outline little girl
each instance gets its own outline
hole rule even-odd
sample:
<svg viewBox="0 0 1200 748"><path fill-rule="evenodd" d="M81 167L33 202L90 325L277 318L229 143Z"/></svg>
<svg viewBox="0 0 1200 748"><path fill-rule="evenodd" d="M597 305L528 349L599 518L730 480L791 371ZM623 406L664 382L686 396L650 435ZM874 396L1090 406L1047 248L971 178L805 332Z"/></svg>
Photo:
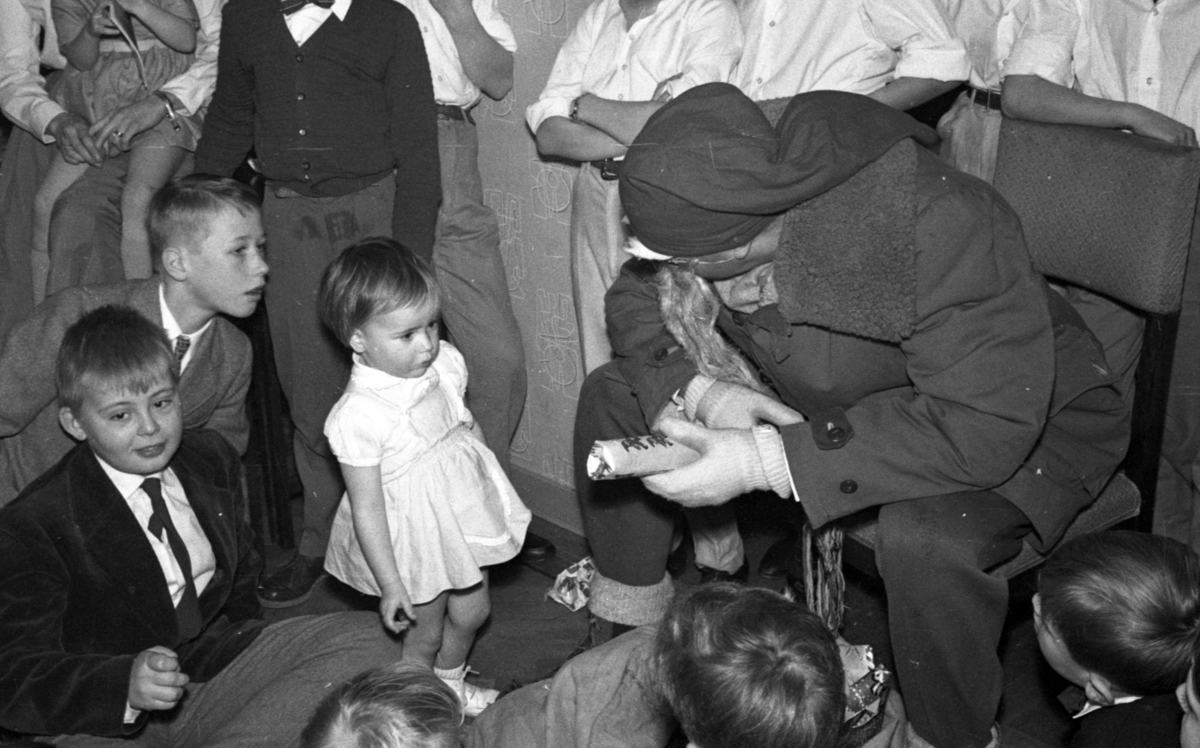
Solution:
<svg viewBox="0 0 1200 748"><path fill-rule="evenodd" d="M51 0L53 20L69 64L49 93L68 111L94 124L110 113L156 92L164 83L189 69L196 44L197 12L192 0ZM150 197L174 175L189 151L195 150L199 131L196 122L171 112L159 125L128 140L130 134L114 131L108 143L97 143L111 155L130 146L132 150L121 203L122 225L121 255L126 278L150 277L152 270L145 220ZM35 294L39 299L45 291L48 259L47 251L50 214L57 197L86 171L88 164L68 164L57 151L35 198L33 261L35 269ZM118 30L123 27L137 46L136 52Z"/></svg>
<svg viewBox="0 0 1200 748"><path fill-rule="evenodd" d="M474 717L496 698L498 692L465 684L466 659L477 631L490 614L486 567L513 558L520 550L530 517L462 402L468 379L461 353L438 339L439 289L428 266L389 238L371 238L349 248L327 267L319 287L321 320L353 351L354 366L347 389L326 420L325 433L341 466L347 489L335 517L324 568L355 589L381 598L379 609L385 626L396 634L405 631L403 659L429 666L461 697L466 714Z"/></svg>
<svg viewBox="0 0 1200 748"><path fill-rule="evenodd" d="M331 693L318 706L301 735L299 748L338 748L343 745L365 748L461 748L460 733L463 717L462 706L456 693L422 666L402 662L360 673Z"/></svg>

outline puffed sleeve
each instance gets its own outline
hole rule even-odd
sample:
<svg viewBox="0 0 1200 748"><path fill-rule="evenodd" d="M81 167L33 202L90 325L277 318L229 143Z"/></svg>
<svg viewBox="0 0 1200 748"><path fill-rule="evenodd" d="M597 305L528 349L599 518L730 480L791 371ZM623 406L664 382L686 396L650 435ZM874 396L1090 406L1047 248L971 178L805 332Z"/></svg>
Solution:
<svg viewBox="0 0 1200 748"><path fill-rule="evenodd" d="M325 434L339 463L355 467L366 467L378 465L382 462L388 427L380 416L380 407L367 397L348 392L335 406L326 421Z"/></svg>

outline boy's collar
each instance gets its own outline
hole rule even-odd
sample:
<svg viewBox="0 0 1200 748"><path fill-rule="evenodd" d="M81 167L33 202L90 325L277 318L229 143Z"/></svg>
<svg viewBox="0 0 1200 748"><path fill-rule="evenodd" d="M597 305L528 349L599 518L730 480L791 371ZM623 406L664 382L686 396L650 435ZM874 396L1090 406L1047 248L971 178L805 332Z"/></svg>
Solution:
<svg viewBox="0 0 1200 748"><path fill-rule="evenodd" d="M163 328L169 340L173 340L182 334L187 334L194 344L196 338L204 334L211 325L215 315L211 317L199 328L191 333L183 331L166 300L166 286L165 281L159 281L158 295Z"/></svg>
<svg viewBox="0 0 1200 748"><path fill-rule="evenodd" d="M1131 703L1143 698L1142 696L1119 696L1114 698L1111 704L1101 704L1088 700L1084 690L1073 684L1059 695L1058 700L1072 715L1072 719L1078 719L1104 708Z"/></svg>
<svg viewBox="0 0 1200 748"><path fill-rule="evenodd" d="M93 451L93 455L123 499L127 500L135 492L141 488L143 482L149 478L157 478L163 481L168 486L174 485L177 481L173 472L169 467L158 473L147 475L131 474L118 470L109 464Z"/></svg>

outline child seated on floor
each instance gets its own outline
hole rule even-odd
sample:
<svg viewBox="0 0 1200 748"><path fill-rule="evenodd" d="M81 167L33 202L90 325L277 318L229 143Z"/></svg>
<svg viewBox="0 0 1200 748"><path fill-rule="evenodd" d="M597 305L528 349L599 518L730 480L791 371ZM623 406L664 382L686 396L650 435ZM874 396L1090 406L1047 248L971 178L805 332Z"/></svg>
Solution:
<svg viewBox="0 0 1200 748"><path fill-rule="evenodd" d="M358 748L456 748L461 745L460 736L463 719L463 707L456 693L427 668L415 663L401 662L363 672L343 684L320 703L301 735L300 748L337 748L341 746L354 746Z"/></svg>
<svg viewBox="0 0 1200 748"><path fill-rule="evenodd" d="M1053 553L1040 572L1034 602L1034 619L1039 647L1050 666L1074 686L1061 699L1081 722L1071 741L1072 748L1107 746L1124 748L1179 745L1180 712L1174 691L1186 680L1194 642L1200 629L1200 556L1178 541L1142 533L1111 531L1082 536L1065 543Z"/></svg>
<svg viewBox="0 0 1200 748"><path fill-rule="evenodd" d="M628 748L660 748L680 744L676 728L681 728L691 748L827 748L849 745L877 748L897 744L904 734L904 710L895 694L877 709L874 735L856 729L851 737L845 724L850 687L843 663L856 649L838 642L816 614L772 591L715 582L679 592L660 624L641 627L569 660L551 680L530 684L496 702L473 723L467 737L467 748L563 748L618 745Z"/></svg>

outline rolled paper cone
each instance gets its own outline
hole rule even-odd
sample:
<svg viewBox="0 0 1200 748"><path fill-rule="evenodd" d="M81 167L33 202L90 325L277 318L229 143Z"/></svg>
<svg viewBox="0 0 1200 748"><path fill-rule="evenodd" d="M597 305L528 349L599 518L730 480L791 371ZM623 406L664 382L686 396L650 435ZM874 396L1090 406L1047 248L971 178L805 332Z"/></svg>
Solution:
<svg viewBox="0 0 1200 748"><path fill-rule="evenodd" d="M650 475L681 467L695 461L700 453L660 435L646 435L614 440L595 441L588 458L587 469L590 479L599 480Z"/></svg>

